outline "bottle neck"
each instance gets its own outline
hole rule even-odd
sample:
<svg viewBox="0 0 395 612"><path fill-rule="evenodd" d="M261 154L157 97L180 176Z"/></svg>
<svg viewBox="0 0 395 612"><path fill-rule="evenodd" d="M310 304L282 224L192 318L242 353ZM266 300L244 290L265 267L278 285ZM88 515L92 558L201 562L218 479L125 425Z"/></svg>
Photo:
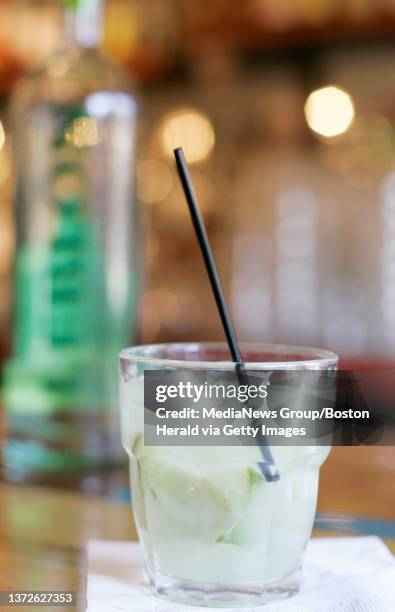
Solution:
<svg viewBox="0 0 395 612"><path fill-rule="evenodd" d="M68 47L75 46L86 48L94 48L98 47L102 40L102 28L103 8L104 0L66 0L65 4L66 6L66 43Z"/></svg>

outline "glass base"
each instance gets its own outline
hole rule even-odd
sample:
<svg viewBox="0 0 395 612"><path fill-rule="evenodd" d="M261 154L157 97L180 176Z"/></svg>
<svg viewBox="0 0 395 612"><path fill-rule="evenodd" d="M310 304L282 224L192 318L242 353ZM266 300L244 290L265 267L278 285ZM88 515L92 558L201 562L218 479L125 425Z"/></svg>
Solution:
<svg viewBox="0 0 395 612"><path fill-rule="evenodd" d="M301 565L284 578L274 582L265 584L251 584L243 586L223 586L172 578L159 571L153 574L146 569L150 587L156 596L178 603L210 607L236 607L264 605L286 599L296 595L299 591L301 579Z"/></svg>

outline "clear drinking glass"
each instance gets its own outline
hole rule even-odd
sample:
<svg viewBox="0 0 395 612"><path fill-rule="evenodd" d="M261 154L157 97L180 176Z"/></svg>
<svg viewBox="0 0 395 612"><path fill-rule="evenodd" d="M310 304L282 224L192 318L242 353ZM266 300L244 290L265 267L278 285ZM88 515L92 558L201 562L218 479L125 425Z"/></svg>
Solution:
<svg viewBox="0 0 395 612"><path fill-rule="evenodd" d="M270 446L280 476L277 482L269 482L261 477L257 467L263 461L259 446L144 446L144 370L234 370L226 345L196 343L141 346L122 350L120 357L120 396L123 445L129 457L133 512L144 555L147 576L153 591L158 595L179 602L211 606L237 606L261 604L291 596L299 590L303 552L310 536L315 515L319 469L329 452L329 446ZM334 370L337 365L337 355L323 350L275 345L244 345L242 349L247 371L298 370Z"/></svg>

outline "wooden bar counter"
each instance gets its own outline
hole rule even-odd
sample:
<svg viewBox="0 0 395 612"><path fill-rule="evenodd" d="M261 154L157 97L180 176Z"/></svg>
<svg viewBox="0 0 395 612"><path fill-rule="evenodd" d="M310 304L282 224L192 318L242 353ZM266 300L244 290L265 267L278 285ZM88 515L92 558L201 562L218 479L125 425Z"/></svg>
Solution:
<svg viewBox="0 0 395 612"><path fill-rule="evenodd" d="M89 538L121 540L136 539L136 531L128 505L78 493L0 482L0 590L70 590L78 592L79 601L76 610L85 610L85 564L84 545ZM334 526L315 531L315 535L336 536L344 534L344 525L357 525L350 530L356 534L362 524L362 533L368 533L370 524L382 535L390 548L395 554L395 449L391 447L366 447L340 448L332 449L330 457L322 468L318 508L324 527L328 521ZM15 610L44 610L37 607L15 608ZM72 610L71 606L57 609Z"/></svg>

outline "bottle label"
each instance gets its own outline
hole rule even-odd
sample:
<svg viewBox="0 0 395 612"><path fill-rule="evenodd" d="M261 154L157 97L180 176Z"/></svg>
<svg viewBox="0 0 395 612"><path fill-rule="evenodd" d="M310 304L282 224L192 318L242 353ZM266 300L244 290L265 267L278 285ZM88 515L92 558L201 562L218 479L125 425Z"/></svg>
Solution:
<svg viewBox="0 0 395 612"><path fill-rule="evenodd" d="M110 401L107 382L112 372L107 375L105 354L108 343L107 332L109 315L107 306L101 229L98 215L90 210L92 199L89 188L86 148L93 143L94 135L83 107L62 105L54 109L56 127L52 141L51 157L54 161L52 172L52 235L48 242L29 242L20 249L17 259L17 287L18 301L17 332L17 355L8 366L8 406L10 410L47 413L69 410L107 408ZM30 391L26 394L19 383L21 376Z"/></svg>

